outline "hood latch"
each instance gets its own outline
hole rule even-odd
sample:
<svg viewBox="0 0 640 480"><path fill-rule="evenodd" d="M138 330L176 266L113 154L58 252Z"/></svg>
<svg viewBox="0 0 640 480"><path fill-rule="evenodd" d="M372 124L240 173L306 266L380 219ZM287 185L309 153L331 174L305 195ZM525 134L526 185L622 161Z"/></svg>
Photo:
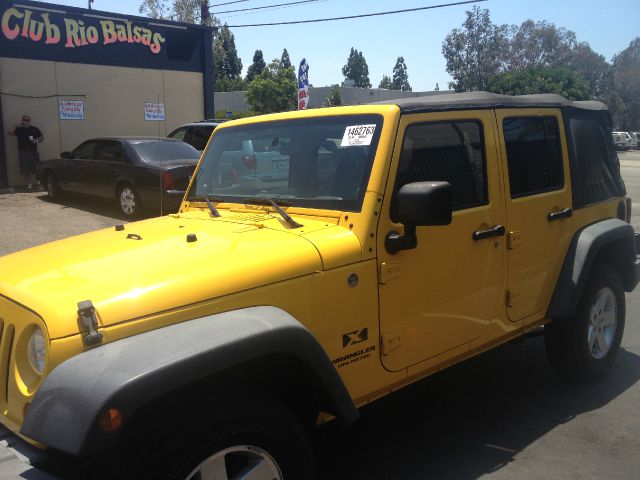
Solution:
<svg viewBox="0 0 640 480"><path fill-rule="evenodd" d="M78 302L78 320L82 330L89 333L83 337L83 343L87 346L102 342L103 335L98 330L98 323L95 309L90 299L85 301Z"/></svg>

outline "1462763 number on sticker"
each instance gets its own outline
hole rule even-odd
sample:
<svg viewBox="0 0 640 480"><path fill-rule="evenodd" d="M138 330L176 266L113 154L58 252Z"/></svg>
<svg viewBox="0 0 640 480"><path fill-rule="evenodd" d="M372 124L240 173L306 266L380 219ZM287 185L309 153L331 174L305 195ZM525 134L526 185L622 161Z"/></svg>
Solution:
<svg viewBox="0 0 640 480"><path fill-rule="evenodd" d="M368 125L361 125L347 126L341 143L341 147L358 146L366 146L370 145L376 128L376 124L372 124Z"/></svg>

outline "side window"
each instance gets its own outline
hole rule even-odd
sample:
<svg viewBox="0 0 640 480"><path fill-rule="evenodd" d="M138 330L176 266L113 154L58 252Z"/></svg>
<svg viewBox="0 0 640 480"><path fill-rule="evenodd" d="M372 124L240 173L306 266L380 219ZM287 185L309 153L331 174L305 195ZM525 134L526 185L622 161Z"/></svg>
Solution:
<svg viewBox="0 0 640 480"><path fill-rule="evenodd" d="M451 184L453 210L459 210L488 204L485 156L482 125L479 121L452 121L450 122L437 122L411 125L406 129L396 181L395 191L407 183L426 181L446 181Z"/></svg>
<svg viewBox="0 0 640 480"><path fill-rule="evenodd" d="M208 126L193 126L188 128L187 132L184 136L183 140L191 145L195 148L200 151L204 150L210 137L214 127Z"/></svg>
<svg viewBox="0 0 640 480"><path fill-rule="evenodd" d="M96 158L99 160L114 162L123 162L122 153L122 147L120 142L112 141L102 141L98 146L96 154Z"/></svg>
<svg viewBox="0 0 640 480"><path fill-rule="evenodd" d="M558 124L555 117L528 117L518 118L504 118L503 125L508 167L511 198L516 198L561 189L563 185L563 165Z"/></svg>
<svg viewBox="0 0 640 480"><path fill-rule="evenodd" d="M93 159L94 157L95 148L97 143L96 141L87 141L82 144L75 149L72 153L73 158L80 159Z"/></svg>
<svg viewBox="0 0 640 480"><path fill-rule="evenodd" d="M168 137L177 139L178 140L184 140L184 139L187 129L186 127L181 127L169 133Z"/></svg>

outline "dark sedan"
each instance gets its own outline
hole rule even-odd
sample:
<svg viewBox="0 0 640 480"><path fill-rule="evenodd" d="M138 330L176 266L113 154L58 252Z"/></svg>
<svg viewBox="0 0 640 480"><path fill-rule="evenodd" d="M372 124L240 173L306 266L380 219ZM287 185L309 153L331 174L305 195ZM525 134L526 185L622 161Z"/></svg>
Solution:
<svg viewBox="0 0 640 480"><path fill-rule="evenodd" d="M60 159L41 161L38 170L38 177L51 199L55 199L65 192L80 193L110 199L115 199L122 213L128 217L135 217L143 207L167 213L177 211L182 197L176 192L185 190L194 171L200 155L198 151L182 141L166 138L130 137L92 138L82 143L71 152L63 152Z"/></svg>

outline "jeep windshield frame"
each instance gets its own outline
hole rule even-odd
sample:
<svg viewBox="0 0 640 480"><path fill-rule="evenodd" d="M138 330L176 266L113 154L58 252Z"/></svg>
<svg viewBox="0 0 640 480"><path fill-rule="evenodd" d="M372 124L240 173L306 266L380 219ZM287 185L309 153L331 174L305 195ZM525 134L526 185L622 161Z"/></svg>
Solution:
<svg viewBox="0 0 640 480"><path fill-rule="evenodd" d="M248 198L264 198L292 207L355 212L360 213L383 126L383 116L379 114L361 114L335 115L266 121L216 129L199 165L186 197L187 201L200 201L205 195L222 203L241 203Z"/></svg>

